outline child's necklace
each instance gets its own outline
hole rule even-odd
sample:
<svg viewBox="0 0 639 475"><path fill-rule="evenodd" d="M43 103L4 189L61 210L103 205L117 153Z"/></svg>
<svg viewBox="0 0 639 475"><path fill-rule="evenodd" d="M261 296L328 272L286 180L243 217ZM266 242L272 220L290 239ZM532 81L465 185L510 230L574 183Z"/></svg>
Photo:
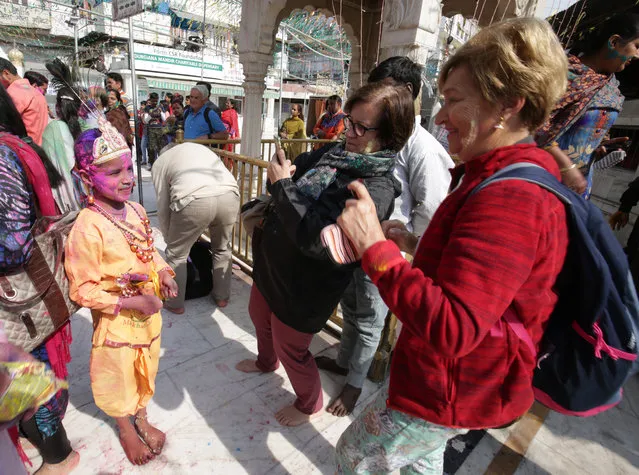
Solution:
<svg viewBox="0 0 639 475"><path fill-rule="evenodd" d="M131 251L136 254L137 258L144 263L148 263L152 260L155 249L153 245L154 241L152 235L152 231L149 219L143 218L134 206L130 206L142 222L145 228L146 236L137 236L123 226L130 226L128 222L116 218L94 202L90 206L112 223L123 235L129 246ZM137 244L136 241L140 243L146 242L148 248L143 248L141 244Z"/></svg>

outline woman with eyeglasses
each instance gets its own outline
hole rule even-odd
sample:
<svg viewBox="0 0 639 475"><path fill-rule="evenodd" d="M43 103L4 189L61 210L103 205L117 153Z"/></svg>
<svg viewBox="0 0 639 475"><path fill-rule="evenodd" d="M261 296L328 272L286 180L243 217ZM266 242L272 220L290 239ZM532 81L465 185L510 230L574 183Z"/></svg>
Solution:
<svg viewBox="0 0 639 475"><path fill-rule="evenodd" d="M269 190L272 196L272 206L261 228L256 229L253 235L254 282L249 303L249 312L256 329L258 344L257 358L240 361L236 369L246 372L274 372L282 362L297 397L294 403L279 410L275 417L282 425L295 426L306 422L323 408L322 392L319 372L309 348L313 335L324 327L351 279L353 271L360 264L340 265L333 262L321 242L320 233L325 227L334 224L352 195L347 187L354 181L359 180L371 194L374 210L378 220L389 219L395 197L400 194L400 184L394 179L392 171L396 156L411 135L414 123L414 109L412 97L408 89L380 82L367 85L356 91L346 104L346 137L344 142L329 144L319 150L298 156L293 166L282 151L277 153L268 167Z"/></svg>

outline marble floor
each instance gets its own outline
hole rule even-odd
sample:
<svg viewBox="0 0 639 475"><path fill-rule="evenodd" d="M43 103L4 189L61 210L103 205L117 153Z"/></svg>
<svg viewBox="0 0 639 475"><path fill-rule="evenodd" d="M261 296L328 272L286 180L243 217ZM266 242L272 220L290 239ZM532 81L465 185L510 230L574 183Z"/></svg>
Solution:
<svg viewBox="0 0 639 475"><path fill-rule="evenodd" d="M110 475L117 474L334 474L333 447L352 418L340 418L324 413L308 425L296 428L283 428L275 421L274 412L294 399L291 386L282 368L269 375L240 373L233 368L238 361L256 354L256 342L247 309L250 285L238 273L233 279L231 304L221 312L206 298L187 302L187 312L180 317L163 311L162 355L155 396L149 407L150 420L167 433L167 445L162 455L145 467L133 467L124 457L112 422L93 404L89 383L88 364L92 328L89 313L85 309L73 317L73 360L70 365L70 406L64 421L74 448L81 454L80 467L73 473ZM470 475L481 473L502 474L639 474L639 381L636 377L628 385L624 402L617 408L595 417L582 419L550 413L536 435L528 440L526 433L517 430L519 424L504 430L491 430L479 437L479 443L459 461L466 444L463 440L452 441L447 452L447 466L451 473ZM506 445L527 448L526 456L511 470L504 471L503 463L495 465ZM327 333L319 333L312 342L313 353L335 354L337 341ZM325 403L338 394L343 378L322 373L322 382ZM376 395L380 387L368 380L354 416ZM40 464L35 449L27 449L36 469Z"/></svg>
<svg viewBox="0 0 639 475"><path fill-rule="evenodd" d="M72 318L73 335L72 360L70 366L70 403L64 424L74 447L81 455L80 465L74 473L107 475L122 474L293 474L334 474L333 447L353 416L339 419L325 412L309 424L296 428L280 427L274 417L274 411L294 400L291 386L282 368L269 375L240 373L233 368L237 362L257 354L254 330L247 311L250 280L239 272L233 278L231 304L221 311L206 298L187 302L186 313L180 317L163 311L162 357L156 384L156 394L149 406L149 419L167 434L167 444L162 455L144 467L134 467L126 459L118 441L114 425L93 403L89 382L88 367L92 327L89 313L85 309ZM639 474L639 378L635 377L627 386L624 401L619 407L595 417L582 419L551 413L536 426L525 420L508 429L474 433L450 443L446 455L446 472L465 475L594 474L616 475ZM327 333L320 333L313 339L313 353L335 354L337 341ZM323 373L322 380L325 404L340 391L344 378ZM378 393L379 386L367 380L354 416ZM153 210L154 198L145 172L143 179L147 209ZM33 472L41 463L34 448L26 448L34 463ZM156 243L162 249L161 236L156 235Z"/></svg>
<svg viewBox="0 0 639 475"><path fill-rule="evenodd" d="M201 474L214 473L287 474L333 473L333 446L351 420L324 413L309 424L298 428L283 428L276 422L273 412L294 400L292 388L282 368L271 374L244 374L234 369L236 362L256 354L256 342L247 309L249 285L234 275L231 302L222 312L206 298L187 302L187 312L179 317L163 310L164 322L160 371L156 380L156 393L148 409L150 420L167 433L167 443L163 454L143 468L133 467L123 454L112 422L92 402L88 369L92 325L89 312L84 309L72 318L73 339L72 360L69 367L70 403L64 422L73 446L81 455L80 465L75 474ZM327 334L316 335L311 348L314 353L334 353L337 341ZM341 378L322 374L322 384L326 403L338 393L342 383ZM379 390L379 386L367 381L355 415ZM29 447L26 452L33 457L34 469L41 463L34 449Z"/></svg>

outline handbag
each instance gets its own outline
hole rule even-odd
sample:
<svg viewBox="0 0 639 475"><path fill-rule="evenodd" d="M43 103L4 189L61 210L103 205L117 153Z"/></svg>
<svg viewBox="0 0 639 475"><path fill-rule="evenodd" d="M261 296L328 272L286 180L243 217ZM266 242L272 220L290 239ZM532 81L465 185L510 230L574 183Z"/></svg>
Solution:
<svg viewBox="0 0 639 475"><path fill-rule="evenodd" d="M69 298L69 282L64 267L64 252L66 240L78 214L76 210L61 216L38 218L30 231L34 237L31 253L25 264L8 274L0 275L0 319L4 325L4 330L9 342L29 352L38 346L67 322L80 307Z"/></svg>
<svg viewBox="0 0 639 475"><path fill-rule="evenodd" d="M332 261L339 265L351 264L359 260L358 255L351 241L337 224L332 224L323 228L320 234L321 241L323 246L327 251Z"/></svg>
<svg viewBox="0 0 639 475"><path fill-rule="evenodd" d="M240 218L243 226L246 231L247 235L252 236L255 229L257 228L261 228L271 206L272 198L270 195L260 195L260 196L244 204L241 209Z"/></svg>

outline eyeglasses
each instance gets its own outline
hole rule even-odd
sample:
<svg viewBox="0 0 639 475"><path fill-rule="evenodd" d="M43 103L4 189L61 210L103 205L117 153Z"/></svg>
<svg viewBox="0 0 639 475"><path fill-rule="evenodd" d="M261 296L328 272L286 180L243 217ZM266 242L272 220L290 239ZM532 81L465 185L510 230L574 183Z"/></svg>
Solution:
<svg viewBox="0 0 639 475"><path fill-rule="evenodd" d="M379 130L379 127L369 127L362 125L364 124L354 122L350 115L346 115L344 118L344 124L346 129L352 129L357 137L361 137L370 131Z"/></svg>

